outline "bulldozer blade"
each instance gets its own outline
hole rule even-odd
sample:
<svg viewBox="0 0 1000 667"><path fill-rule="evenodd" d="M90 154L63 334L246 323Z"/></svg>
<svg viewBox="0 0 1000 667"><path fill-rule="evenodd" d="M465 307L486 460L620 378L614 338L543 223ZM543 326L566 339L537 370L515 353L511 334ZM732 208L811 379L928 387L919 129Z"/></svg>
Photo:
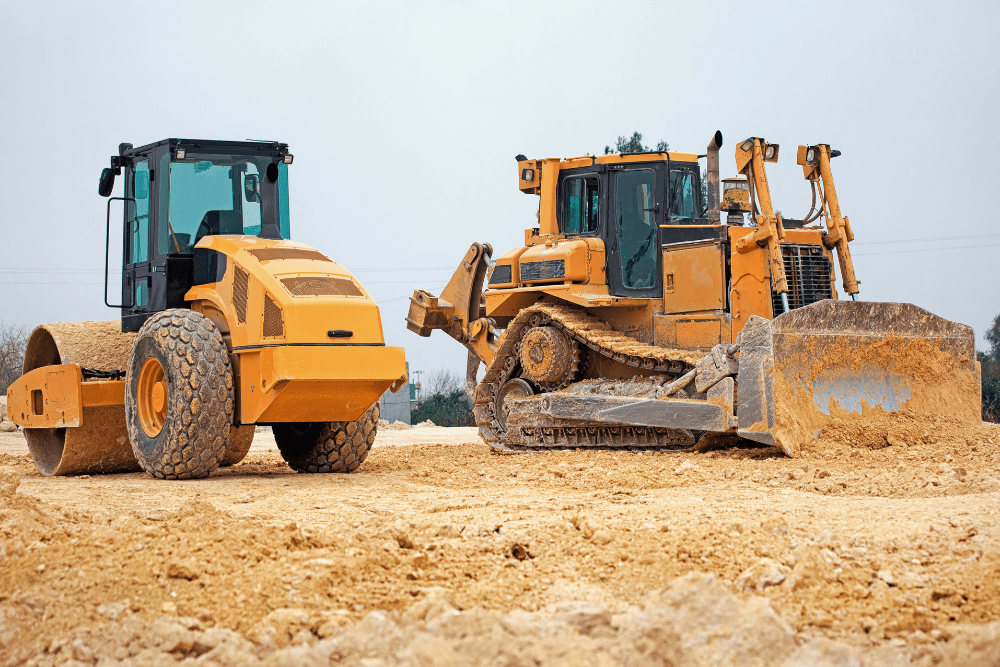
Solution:
<svg viewBox="0 0 1000 667"><path fill-rule="evenodd" d="M781 315L772 321L754 316L742 332L739 377L739 434L747 438L779 446L790 456L797 455L802 444L816 436L836 418L847 420L904 410L917 415L944 415L972 425L981 422L981 387L972 327L946 320L911 304L825 300Z"/></svg>

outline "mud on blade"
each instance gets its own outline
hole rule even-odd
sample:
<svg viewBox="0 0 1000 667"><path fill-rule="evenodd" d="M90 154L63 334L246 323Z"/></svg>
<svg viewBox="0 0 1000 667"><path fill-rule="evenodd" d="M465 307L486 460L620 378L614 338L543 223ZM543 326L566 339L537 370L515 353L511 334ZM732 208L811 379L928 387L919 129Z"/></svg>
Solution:
<svg viewBox="0 0 1000 667"><path fill-rule="evenodd" d="M754 440L780 445L788 455L796 455L801 444L812 438L835 418L855 419L876 411L893 412L905 409L917 414L947 415L973 425L981 421L981 386L972 328L934 315L911 304L837 301L827 300L783 314L772 321L754 317L743 331L741 357L740 434Z"/></svg>

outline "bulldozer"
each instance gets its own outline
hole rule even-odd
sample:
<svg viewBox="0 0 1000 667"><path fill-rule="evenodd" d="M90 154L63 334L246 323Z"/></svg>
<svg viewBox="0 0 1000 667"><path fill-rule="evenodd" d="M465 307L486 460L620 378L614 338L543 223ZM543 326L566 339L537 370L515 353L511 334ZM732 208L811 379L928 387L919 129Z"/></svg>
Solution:
<svg viewBox="0 0 1000 667"><path fill-rule="evenodd" d="M319 251L290 239L288 175L293 159L287 144L277 142L168 139L136 148L125 142L100 176L99 195L108 197L105 258L105 305L120 310L120 321L39 324L27 341L22 376L8 388L8 414L23 429L33 461L45 476L143 471L162 479L204 478L222 466L233 466L247 455L257 425L271 425L279 451L290 466L298 472L353 472L365 459L377 433L380 397L388 388L396 392L407 382L403 348L386 346L378 306L351 272ZM115 304L108 301L112 205L117 199L123 209L121 293ZM111 197L116 177L124 175L124 197Z"/></svg>
<svg viewBox="0 0 1000 667"><path fill-rule="evenodd" d="M736 176L720 180L721 131L714 133L704 155L669 151L544 159L517 156L519 191L539 196L538 225L524 231L524 245L493 259L490 243L473 243L439 297L425 290L414 291L406 319L409 330L425 337L438 328L468 348L467 386L482 439L496 451L509 453L560 448L703 450L747 440L778 447L791 457L835 419L859 419L877 413L945 414L968 423L980 423L981 385L972 329L909 304L862 302L849 246L855 236L848 217L841 212L830 161L841 154L826 144L799 145L796 159L812 192L812 207L800 221L781 216L772 203L765 165L777 162L780 146L753 136L735 146ZM838 270L845 295L841 300L836 285ZM706 159L704 193L699 160Z"/></svg>

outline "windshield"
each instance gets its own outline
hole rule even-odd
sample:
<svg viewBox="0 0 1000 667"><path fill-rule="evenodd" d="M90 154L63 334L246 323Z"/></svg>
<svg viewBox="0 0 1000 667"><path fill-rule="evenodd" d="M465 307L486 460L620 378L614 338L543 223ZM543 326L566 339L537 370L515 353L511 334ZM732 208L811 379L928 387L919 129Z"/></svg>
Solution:
<svg viewBox="0 0 1000 667"><path fill-rule="evenodd" d="M671 170L670 175L670 194L669 215L671 219L690 219L698 217L697 214L695 194L695 173L687 170Z"/></svg>
<svg viewBox="0 0 1000 667"><path fill-rule="evenodd" d="M262 194L268 167L275 159L268 156L231 156L188 153L186 159L169 162L169 188L168 223L159 225L158 251L162 254L190 254L198 240L207 235L224 234L256 235L260 233L264 198ZM278 222L282 238L289 239L287 165L278 162L277 167Z"/></svg>

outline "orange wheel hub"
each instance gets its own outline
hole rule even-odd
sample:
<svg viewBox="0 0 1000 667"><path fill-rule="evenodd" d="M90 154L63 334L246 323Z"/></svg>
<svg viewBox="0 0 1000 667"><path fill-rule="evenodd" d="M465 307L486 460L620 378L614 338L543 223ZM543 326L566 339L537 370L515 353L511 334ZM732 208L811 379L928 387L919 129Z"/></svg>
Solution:
<svg viewBox="0 0 1000 667"><path fill-rule="evenodd" d="M144 362L139 373L136 389L136 401L140 424L147 436L152 437L158 436L162 430L165 422L167 399L167 386L162 365L154 356Z"/></svg>

